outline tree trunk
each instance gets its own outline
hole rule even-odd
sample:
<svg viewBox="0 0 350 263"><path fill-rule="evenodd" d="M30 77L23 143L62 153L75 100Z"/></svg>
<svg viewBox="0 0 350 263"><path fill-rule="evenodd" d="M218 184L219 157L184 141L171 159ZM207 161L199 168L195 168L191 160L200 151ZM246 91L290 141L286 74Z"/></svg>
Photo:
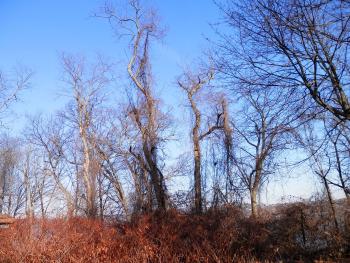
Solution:
<svg viewBox="0 0 350 263"><path fill-rule="evenodd" d="M90 149L87 136L86 125L87 124L82 121L79 124L80 134L82 142L84 159L83 164L83 178L85 183L86 193L87 202L86 203L86 213L89 218L95 218L97 214L96 197L96 178L95 174L92 174L91 167L91 162ZM83 112L80 112L82 120L88 119L89 117L84 116L87 114L84 110Z"/></svg>
<svg viewBox="0 0 350 263"><path fill-rule="evenodd" d="M333 199L329 185L325 176L322 177L325 188L327 195L328 199L331 209L333 219L336 230L339 231L338 220L337 222L335 207Z"/></svg>
<svg viewBox="0 0 350 263"><path fill-rule="evenodd" d="M337 141L333 142L334 147L336 156L336 165L339 178L341 183L342 189L345 195L348 202L350 203L350 194L346 186L345 181L343 176L343 172L341 164L341 162L337 145Z"/></svg>
<svg viewBox="0 0 350 263"><path fill-rule="evenodd" d="M229 189L232 185L232 175L231 171L232 153L232 130L229 123L229 117L227 101L224 97L221 103L222 104L223 116L223 123L224 137L225 135L224 142L225 146L226 164L226 168L225 166L226 172L225 191L225 195L228 202L229 201L228 194L230 189Z"/></svg>
<svg viewBox="0 0 350 263"><path fill-rule="evenodd" d="M42 191L40 191L40 205L41 215L42 219L44 219L46 215L46 213L44 203L44 195Z"/></svg>
<svg viewBox="0 0 350 263"><path fill-rule="evenodd" d="M148 145L144 142L143 150L145 155L145 158L148 164L149 168L150 176L152 185L155 192L157 202L157 206L159 210L166 210L166 201L164 189L162 179L162 175L160 175L160 172L155 162L154 157L151 152L149 148L148 150Z"/></svg>
<svg viewBox="0 0 350 263"><path fill-rule="evenodd" d="M99 217L102 222L104 218L104 210L103 197L103 193L102 189L103 185L101 176L99 176L98 179L98 193L99 209Z"/></svg>
<svg viewBox="0 0 350 263"><path fill-rule="evenodd" d="M149 139L149 143L148 154L150 158L149 163L151 170L152 183L154 184L157 201L158 205L158 209L162 210L166 210L166 198L164 186L164 179L162 174L158 167L157 161L158 155L157 157L158 136L156 128L156 105L154 100L152 96L150 92L146 92L146 97L149 115L148 123Z"/></svg>
<svg viewBox="0 0 350 263"><path fill-rule="evenodd" d="M95 199L95 195L93 189L90 187L88 187L87 192L87 208L86 212L88 217L93 219L96 218L97 213L97 209Z"/></svg>
<svg viewBox="0 0 350 263"><path fill-rule="evenodd" d="M201 155L200 144L199 140L198 129L194 129L193 131L194 157L194 180L195 200L195 212L199 214L202 213L202 196L201 189L202 191L201 180Z"/></svg>
<svg viewBox="0 0 350 263"><path fill-rule="evenodd" d="M263 164L261 159L257 159L256 164L256 168L254 180L250 190L251 200L251 217L255 219L257 218L258 214L258 210L257 197L259 189L262 172L262 170Z"/></svg>
<svg viewBox="0 0 350 263"><path fill-rule="evenodd" d="M112 180L112 184L115 190L118 195L119 199L124 211L126 218L129 218L130 215L129 214L128 203L121 185L119 181L117 180ZM140 198L139 195L138 190L136 190L137 197L135 198L139 199ZM140 200L135 201L138 203L139 201Z"/></svg>
<svg viewBox="0 0 350 263"><path fill-rule="evenodd" d="M33 205L31 195L31 189L29 176L30 170L29 172L30 166L30 160L29 153L27 153L26 162L24 170L24 182L26 197L26 215L29 219L33 218Z"/></svg>
<svg viewBox="0 0 350 263"><path fill-rule="evenodd" d="M257 190L258 189L254 188L253 189L252 188L250 192L251 200L251 217L255 219L256 219L258 215L257 206Z"/></svg>
<svg viewBox="0 0 350 263"><path fill-rule="evenodd" d="M1 178L1 174L0 177L0 214L4 213L3 212L4 196L4 191L2 185Z"/></svg>

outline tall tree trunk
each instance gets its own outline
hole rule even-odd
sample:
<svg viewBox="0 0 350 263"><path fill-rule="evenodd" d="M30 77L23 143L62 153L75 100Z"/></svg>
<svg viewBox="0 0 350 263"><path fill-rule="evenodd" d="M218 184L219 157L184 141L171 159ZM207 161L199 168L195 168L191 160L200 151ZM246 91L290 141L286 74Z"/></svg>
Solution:
<svg viewBox="0 0 350 263"><path fill-rule="evenodd" d="M166 210L166 202L164 189L162 180L161 179L162 177L156 163L155 162L154 157L151 152L146 143L144 143L143 150L144 150L145 158L148 164L149 168L150 176L152 185L156 196L157 204L158 209L162 210Z"/></svg>
<svg viewBox="0 0 350 263"><path fill-rule="evenodd" d="M148 121L149 141L149 146L148 151L149 160L148 160L151 170L152 182L154 186L158 205L158 209L166 210L166 196L164 186L164 179L162 174L158 167L157 160L158 156L157 152L158 144L158 137L156 127L156 106L155 102L149 91L149 92L146 92L146 97L149 115Z"/></svg>
<svg viewBox="0 0 350 263"><path fill-rule="evenodd" d="M137 125L141 132L142 148L146 169L149 174L152 187L154 191L157 203L157 208L160 210L166 210L167 204L164 180L163 175L158 166L157 161L158 135L156 129L155 116L155 105L152 97L150 93L147 91L144 92L147 110L147 124L142 123L141 117L141 111L135 107L133 110L135 121Z"/></svg>
<svg viewBox="0 0 350 263"><path fill-rule="evenodd" d="M91 167L91 158L90 149L87 136L87 124L83 121L89 118L85 109L78 113L80 113L81 122L79 123L80 135L82 141L84 161L83 162L83 177L85 185L86 191L86 213L89 218L95 218L97 214L96 197L96 178L95 174L92 174ZM84 109L87 106L78 106Z"/></svg>
<svg viewBox="0 0 350 263"><path fill-rule="evenodd" d="M219 120L221 113L218 117L216 124L209 126L208 130L202 133L200 132L201 124L201 113L198 107L194 96L199 92L201 88L209 82L213 77L213 72L210 70L204 74L204 76L199 75L195 78L191 78L190 74L185 74L186 76L184 82L180 79L177 84L187 93L187 97L190 103L191 109L194 116L194 123L192 129L193 156L194 164L194 194L195 212L198 214L202 213L203 209L202 187L201 166L201 150L200 143L205 137L209 135L216 130L225 128L221 125L219 125ZM225 111L226 105L224 101L222 103L223 110Z"/></svg>

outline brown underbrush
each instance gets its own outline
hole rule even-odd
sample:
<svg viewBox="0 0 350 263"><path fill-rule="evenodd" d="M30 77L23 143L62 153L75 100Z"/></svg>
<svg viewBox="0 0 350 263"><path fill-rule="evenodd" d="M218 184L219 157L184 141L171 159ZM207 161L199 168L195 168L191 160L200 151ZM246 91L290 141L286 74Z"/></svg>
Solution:
<svg viewBox="0 0 350 263"><path fill-rule="evenodd" d="M0 262L179 262L312 262L316 260L323 260L343 262L349 254L349 238L345 229L339 230L334 229L328 219L312 216L313 208L295 204L280 208L276 213L268 213L258 220L254 220L245 216L240 208L228 207L224 209L210 210L202 215L184 214L172 209L166 213L155 213L136 216L129 222L89 220L84 218L58 219L48 219L18 220L9 229L0 229Z"/></svg>

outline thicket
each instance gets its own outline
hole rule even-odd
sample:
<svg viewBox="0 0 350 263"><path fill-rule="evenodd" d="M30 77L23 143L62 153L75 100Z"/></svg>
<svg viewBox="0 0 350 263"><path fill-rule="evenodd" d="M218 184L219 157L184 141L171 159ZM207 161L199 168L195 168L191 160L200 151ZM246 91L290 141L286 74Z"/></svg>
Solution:
<svg viewBox="0 0 350 263"><path fill-rule="evenodd" d="M197 215L182 213L176 210L170 210L166 212L157 212L135 216L128 222L121 222L113 220L101 221L77 217L69 219L27 219L18 220L9 229L0 229L0 262L278 262L342 262L350 254L350 246L349 225L343 224L340 229L335 229L329 216L326 216L322 203L296 203L270 209L266 209L264 215L257 220L246 216L241 208L230 206L212 209L201 215Z"/></svg>

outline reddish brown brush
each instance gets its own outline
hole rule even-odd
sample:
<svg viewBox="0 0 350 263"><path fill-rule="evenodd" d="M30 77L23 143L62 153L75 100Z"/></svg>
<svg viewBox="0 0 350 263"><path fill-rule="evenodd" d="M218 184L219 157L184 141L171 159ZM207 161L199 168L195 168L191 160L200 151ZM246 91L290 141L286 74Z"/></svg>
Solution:
<svg viewBox="0 0 350 263"><path fill-rule="evenodd" d="M17 220L15 224L8 229L0 229L0 262L274 262L278 260L309 260L319 258L330 252L318 250L319 254L313 254L316 250L307 254L307 244L297 242L293 240L299 232L297 212L294 220L290 209L284 212L288 219L282 214L277 218L258 221L245 218L240 210L231 208L224 211L212 211L200 216L184 214L174 211L137 216L128 223L103 222L96 220L90 220L81 218L40 220ZM313 222L304 222L305 226L310 227L306 230L307 238L315 242L313 235L317 236L317 231L311 228Z"/></svg>

